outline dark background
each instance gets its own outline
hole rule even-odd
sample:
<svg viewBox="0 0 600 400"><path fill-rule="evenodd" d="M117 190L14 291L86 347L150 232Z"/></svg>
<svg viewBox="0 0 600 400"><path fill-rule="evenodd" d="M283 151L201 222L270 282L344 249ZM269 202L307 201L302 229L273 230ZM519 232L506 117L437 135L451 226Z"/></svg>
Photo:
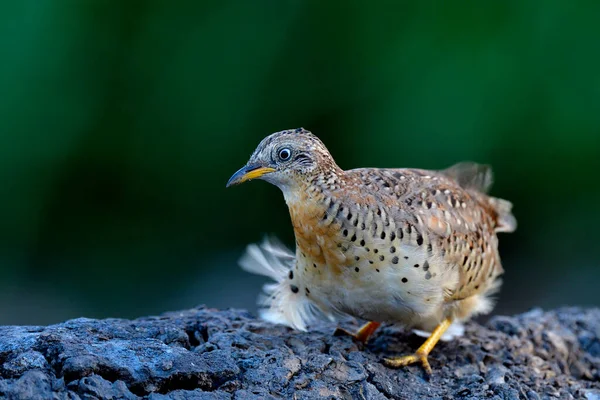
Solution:
<svg viewBox="0 0 600 400"><path fill-rule="evenodd" d="M245 163L259 141L270 132L303 126L319 135L343 169L368 166L443 168L463 159L492 164L497 178L491 194L511 200L520 225L516 234L501 235L501 251L506 272L497 312L512 313L535 306L600 305L599 229L600 225L600 42L597 1L507 0L500 2L382 2L274 0L228 1L23 0L0 2L0 324L46 324L73 317L131 317L206 304L213 307L253 307L262 279L247 275L235 264L246 244L273 233L292 245L292 230L283 197L276 188L260 181L225 190L228 177Z"/></svg>

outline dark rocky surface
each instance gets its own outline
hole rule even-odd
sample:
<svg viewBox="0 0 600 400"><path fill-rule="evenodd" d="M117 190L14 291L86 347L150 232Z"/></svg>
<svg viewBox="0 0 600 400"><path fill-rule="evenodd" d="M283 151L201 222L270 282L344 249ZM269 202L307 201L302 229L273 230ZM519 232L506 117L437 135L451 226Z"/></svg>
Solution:
<svg viewBox="0 0 600 400"><path fill-rule="evenodd" d="M235 310L222 311L199 308L155 317L132 320L109 319L105 320L78 319L47 327L9 326L0 328L0 397L11 399L201 399L428 399L577 399L600 400L600 311L569 308L548 312L536 310L514 317L496 317L484 326L469 322L464 337L438 345L429 358L435 374L429 379L418 365L394 371L380 363L382 357L414 351L424 339L392 327L382 327L364 349L347 337L332 337L333 325L323 325L308 333L301 333L257 320L246 312Z"/></svg>

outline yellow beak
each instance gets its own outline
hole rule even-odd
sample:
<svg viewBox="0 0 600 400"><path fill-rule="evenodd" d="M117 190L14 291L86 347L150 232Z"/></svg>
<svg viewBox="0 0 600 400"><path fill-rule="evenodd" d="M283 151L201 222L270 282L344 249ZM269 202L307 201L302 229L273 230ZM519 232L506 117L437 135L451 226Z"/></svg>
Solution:
<svg viewBox="0 0 600 400"><path fill-rule="evenodd" d="M226 187L228 187L242 183L246 181L258 178L266 174L276 171L274 168L257 166L245 166L240 169L235 173L232 176L227 183Z"/></svg>

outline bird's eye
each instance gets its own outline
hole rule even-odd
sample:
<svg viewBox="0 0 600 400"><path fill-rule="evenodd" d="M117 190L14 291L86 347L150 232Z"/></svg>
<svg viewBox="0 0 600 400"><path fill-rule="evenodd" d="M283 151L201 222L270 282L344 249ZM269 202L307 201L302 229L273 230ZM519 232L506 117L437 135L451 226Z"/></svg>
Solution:
<svg viewBox="0 0 600 400"><path fill-rule="evenodd" d="M283 161L287 161L291 156L291 152L290 149L286 148L284 148L279 150L278 155L279 159Z"/></svg>

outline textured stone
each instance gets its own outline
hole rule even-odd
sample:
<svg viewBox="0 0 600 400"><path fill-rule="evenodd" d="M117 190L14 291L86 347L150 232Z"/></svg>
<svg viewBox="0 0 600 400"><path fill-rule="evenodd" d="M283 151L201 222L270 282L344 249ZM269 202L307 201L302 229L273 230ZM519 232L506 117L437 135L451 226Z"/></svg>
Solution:
<svg viewBox="0 0 600 400"><path fill-rule="evenodd" d="M414 351L423 339L392 326L383 326L364 349L347 337L332 337L334 326L324 324L305 334L257 320L244 311L234 310L221 311L199 308L155 317L132 320L109 319L105 320L78 319L47 327L0 326L0 397L10 399L129 399L148 398L153 400L176 399L220 400L225 399L404 399L427 398L437 399L466 398L516 399L574 398L597 399L600 392L600 360L598 353L600 326L600 310L564 309L547 312L536 310L513 317L495 317L485 326L469 323L464 337L438 345L429 358L435 374L428 378L418 365L396 370L385 367L380 361L384 357Z"/></svg>

